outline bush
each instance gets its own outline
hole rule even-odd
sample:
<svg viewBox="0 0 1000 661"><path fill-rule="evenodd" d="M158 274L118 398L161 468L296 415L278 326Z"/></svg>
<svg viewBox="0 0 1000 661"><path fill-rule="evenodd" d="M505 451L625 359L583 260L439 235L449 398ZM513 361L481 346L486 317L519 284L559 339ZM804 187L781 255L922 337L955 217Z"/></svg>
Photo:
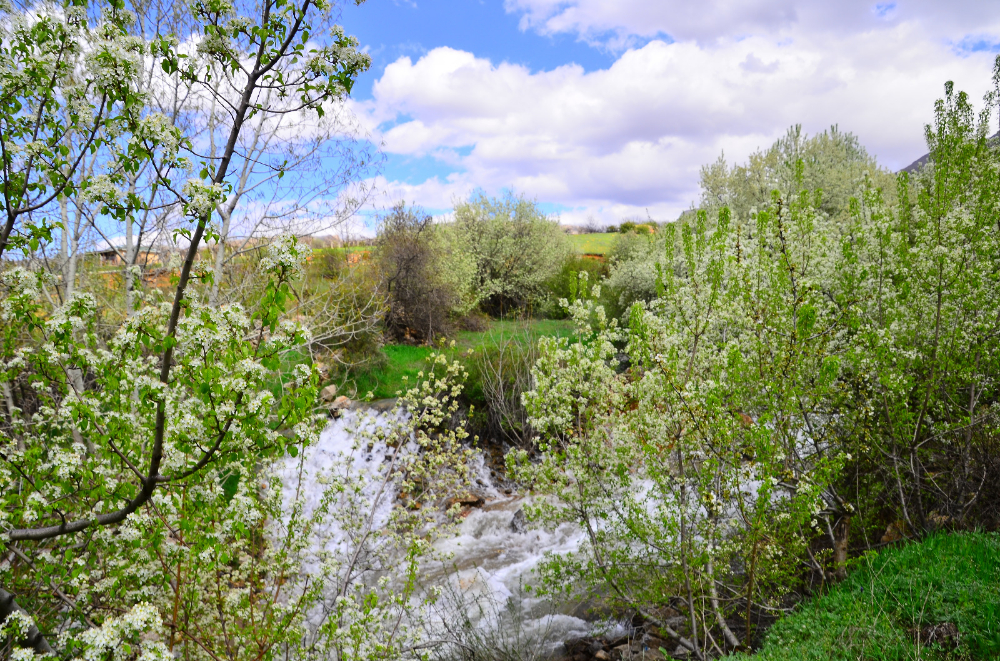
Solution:
<svg viewBox="0 0 1000 661"><path fill-rule="evenodd" d="M407 208L401 201L386 215L381 218L374 256L381 279L389 300L389 309L386 319L387 330L394 339L405 341L432 341L434 337L449 332L452 317L467 310L471 269L464 268L467 263L446 239L443 230L435 225L432 218L417 207Z"/></svg>
<svg viewBox="0 0 1000 661"><path fill-rule="evenodd" d="M481 347L476 350L470 362L469 398L481 401L483 432L487 437L521 447L530 441L534 433L522 400L522 393L532 388L531 370L539 355L536 341L527 327L520 332L505 334L501 331L490 334Z"/></svg>
<svg viewBox="0 0 1000 661"><path fill-rule="evenodd" d="M609 313L618 318L636 301L652 301L656 295L656 277L655 264L664 259L664 239L660 236L643 235L632 232L619 235L608 255L608 264L607 295L609 299Z"/></svg>
<svg viewBox="0 0 1000 661"><path fill-rule="evenodd" d="M608 273L607 264L602 260L577 255L573 255L566 259L558 273L550 279L547 284L551 299L550 307L545 311L547 316L554 318L564 318L568 315L565 310L557 304L561 298L572 302L579 294L579 282L581 273L587 273L587 280L591 285L600 282Z"/></svg>
<svg viewBox="0 0 1000 661"><path fill-rule="evenodd" d="M921 542L886 550L862 558L849 578L825 595L806 602L793 614L777 622L768 633L763 647L757 656L739 655L732 658L762 661L889 659L1000 659L1000 536L983 532L932 536Z"/></svg>
<svg viewBox="0 0 1000 661"><path fill-rule="evenodd" d="M547 293L546 282L558 272L570 250L569 241L557 222L546 217L535 203L508 192L503 198L491 199L481 192L455 207L455 237L459 250L470 256L475 265L474 287L483 311L497 317L536 307L544 303Z"/></svg>

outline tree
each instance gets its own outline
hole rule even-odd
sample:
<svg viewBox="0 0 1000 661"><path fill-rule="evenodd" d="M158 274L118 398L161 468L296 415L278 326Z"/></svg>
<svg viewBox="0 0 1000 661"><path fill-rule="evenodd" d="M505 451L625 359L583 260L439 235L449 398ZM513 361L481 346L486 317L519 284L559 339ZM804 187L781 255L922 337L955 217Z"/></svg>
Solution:
<svg viewBox="0 0 1000 661"><path fill-rule="evenodd" d="M667 227L666 252L657 279L658 297L647 306L636 302L628 314L630 329L621 332L592 301L580 300L572 307L579 339L543 342L535 373L536 388L524 397L539 437L540 464L527 463L525 453L510 455L508 464L534 488L557 498L537 501L530 514L548 523L571 521L583 527L588 539L578 554L550 558L544 570L549 589L576 584L595 588L621 606L635 610L699 658L747 642L760 609L780 607L782 599L796 584L805 550L843 504L832 485L843 460L829 415L840 396L839 366L845 347L842 338L850 297L825 287L844 260L832 223L810 205L813 196L805 191L789 202L776 192L770 205L746 222L735 221L724 208L714 224L700 211L693 223ZM683 604L684 625L670 624L659 612L668 605ZM618 373L615 343L625 340L631 369Z"/></svg>
<svg viewBox="0 0 1000 661"><path fill-rule="evenodd" d="M997 269L1000 184L997 147L989 138L992 106L1000 98L993 92L978 116L965 93L955 91L950 81L935 106L934 123L925 128L931 163L914 176L900 174L898 205L870 186L854 209L858 221L869 228L858 245L858 259L867 267L858 269L852 286L868 303L859 310L858 357L853 384L860 408L868 413L864 443L877 460L858 466L856 474L868 497L871 510L889 505L903 524L895 527L904 535L917 535L944 526L964 527L975 521L995 520L998 515L995 487L997 483L995 385L1000 368L996 339L1000 333L1000 281ZM1000 57L994 73L994 85L1000 86Z"/></svg>
<svg viewBox="0 0 1000 661"><path fill-rule="evenodd" d="M310 630L304 617L332 582L300 573L314 520L285 523L283 542L270 541L269 521L281 520L281 490L260 491L261 471L313 439L319 421L312 414L318 376L307 364L283 372L283 355L306 340L304 329L284 318L304 253L294 240L276 241L258 266L269 275L250 314L237 305L206 305L212 289L211 266L198 259L206 242L220 237L212 218L234 189L236 154L247 123L276 112L322 113L325 104L346 94L368 61L338 27L324 32L331 5L273 0L258 7L194 3L194 19L203 26L193 58L166 36L130 34L132 15L116 3L95 20L76 4L38 13L6 13L3 19L4 222L0 258L19 250L25 257L0 272L3 321L0 374L5 396L0 442L0 577L5 645L25 640L36 650L48 651L57 635L66 655L85 650L165 659L176 644L187 646L186 653L239 657L252 647L258 654L283 645L320 644L343 649L351 629L381 619L387 610L369 608L380 592L352 569L337 583L346 595L357 588L367 611L339 602L336 623ZM135 215L156 209L155 198L139 196L131 187L138 172L150 178L152 188L173 196L188 222L177 230L187 246L172 295L159 298L133 290L124 324L109 334L99 332L96 298L71 287L61 304L47 298L57 283L27 257L52 239L53 224L40 218L61 201L95 204L107 223L131 224ZM195 146L178 125L147 109L139 64L152 54L165 72L202 86L220 69L236 84L217 152L202 160L200 176L180 185L173 177L191 165L178 152ZM460 435L438 429L450 396L430 386L421 396L428 417L415 416L412 423L430 429L427 452L399 457L400 471L386 473L392 486L426 475L421 462L436 462L433 474L443 476ZM415 554L427 545L415 520L392 541ZM261 100L272 94L286 101L279 109ZM40 623L37 631L20 615L27 611ZM271 392L273 378L281 382L281 398ZM440 492L423 480L428 499ZM83 153L100 155L84 168ZM448 379L431 381L453 393ZM68 125L59 123L61 109L71 117ZM214 581L215 601L204 598ZM397 432L410 439L416 427ZM397 649L390 631L386 649ZM388 605L399 611L406 599Z"/></svg>
<svg viewBox="0 0 1000 661"><path fill-rule="evenodd" d="M912 179L904 173L884 191L885 176L865 175L843 190L834 208L808 182L807 148L790 141L781 148L794 156L764 204L745 216L733 214L725 204L747 198L710 196L719 207L715 220L701 209L668 228L652 263L654 296L631 304L624 330L594 302L600 292L572 306L578 339L542 342L533 391L525 394L541 457L535 464L522 452L508 456L510 468L549 498L536 501L529 514L545 523L577 522L588 536L579 553L550 558L543 571L549 591L579 584L610 594L613 602L633 609L700 659L749 643L759 613L780 611L805 579L836 580L845 577L849 552L870 550L888 524L888 541L944 528L964 529L997 521L996 403L998 310L999 151L989 138L990 106L1000 98L1000 57L992 92L978 118L967 97L948 83L926 133L931 163ZM615 352L625 342L629 368L621 372ZM661 617L668 606L682 611L681 623Z"/></svg>
<svg viewBox="0 0 1000 661"><path fill-rule="evenodd" d="M768 148L751 154L745 164L730 166L723 157L701 169L701 198L698 208L708 213L708 220L712 222L721 208L728 208L733 217L743 222L757 210L766 208L771 202L771 194L777 189L785 200L793 199L804 189L812 192L817 211L826 215L845 231L851 224L851 197L857 197L866 180L889 200L895 199L895 179L868 154L853 134L842 132L836 127L810 137L797 125L790 128L785 135ZM624 312L635 301L651 301L655 297L656 264L662 262L664 238L658 236L646 241L626 235L619 239L612 254L608 286L618 299L618 309ZM684 212L677 222L686 223L693 219L694 211Z"/></svg>
<svg viewBox="0 0 1000 661"><path fill-rule="evenodd" d="M408 208L400 201L385 215L381 217L374 255L389 301L387 324L389 332L398 339L432 341L436 335L448 333L452 317L466 312L475 304L471 289L473 266L448 239L447 230L435 225L433 219L418 208Z"/></svg>
<svg viewBox="0 0 1000 661"><path fill-rule="evenodd" d="M545 284L560 268L569 251L568 240L555 221L548 219L533 202L509 192L502 198L492 199L481 192L455 206L455 231L462 250L467 252L476 263L475 287L484 311L495 316L519 312L541 302L546 294Z"/></svg>

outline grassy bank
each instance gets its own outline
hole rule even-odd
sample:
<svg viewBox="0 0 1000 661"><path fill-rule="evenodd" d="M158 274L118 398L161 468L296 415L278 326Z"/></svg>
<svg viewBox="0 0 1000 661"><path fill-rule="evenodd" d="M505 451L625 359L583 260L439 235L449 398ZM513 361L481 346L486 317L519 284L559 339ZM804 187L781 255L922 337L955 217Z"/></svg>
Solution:
<svg viewBox="0 0 1000 661"><path fill-rule="evenodd" d="M384 347L385 360L375 368L352 375L347 384L349 390L357 389L357 396L362 399L370 391L373 399L395 397L397 392L413 385L419 372L425 369L427 358L436 350L442 351L450 358L456 359L465 356L471 351L494 346L499 342L514 335L522 335L534 341L543 336L569 336L572 332L572 323L562 320L532 320L526 321L493 321L485 331L462 331L455 334L453 347L450 342L440 349L424 346L400 345L388 345Z"/></svg>
<svg viewBox="0 0 1000 661"><path fill-rule="evenodd" d="M887 661L965 659L986 661L1000 659L1000 535L983 533L938 534L921 542L889 549L862 559L847 579L823 596L805 602L792 614L778 621L768 633L762 650L757 655L729 657L746 661L861 660Z"/></svg>

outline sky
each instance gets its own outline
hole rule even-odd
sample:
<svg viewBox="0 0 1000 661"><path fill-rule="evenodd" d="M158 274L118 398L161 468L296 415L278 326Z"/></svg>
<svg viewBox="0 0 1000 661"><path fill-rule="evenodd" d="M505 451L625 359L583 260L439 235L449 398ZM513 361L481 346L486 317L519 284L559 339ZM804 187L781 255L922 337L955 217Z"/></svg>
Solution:
<svg viewBox="0 0 1000 661"><path fill-rule="evenodd" d="M349 106L385 155L383 173L375 179L369 214L402 199L441 216L476 189L493 196L509 189L533 199L565 224L611 224L633 217L673 220L699 198L699 168L723 155L731 165L768 146L795 123L812 135L833 125L855 134L882 165L897 171L925 152L923 130L948 79L970 94L978 108L991 85L993 61L1000 49L1000 0L801 1L775 0L369 0L343 8L342 24L372 57L372 67L355 86Z"/></svg>

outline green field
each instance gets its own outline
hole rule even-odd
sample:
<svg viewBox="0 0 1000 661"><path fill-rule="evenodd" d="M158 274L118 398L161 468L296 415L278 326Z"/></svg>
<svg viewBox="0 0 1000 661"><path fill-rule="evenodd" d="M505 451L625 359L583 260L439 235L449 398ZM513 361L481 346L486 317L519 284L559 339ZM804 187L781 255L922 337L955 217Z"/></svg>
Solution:
<svg viewBox="0 0 1000 661"><path fill-rule="evenodd" d="M610 251L619 235L618 233L596 233L592 234L569 235L570 241L576 251L581 254L605 255Z"/></svg>
<svg viewBox="0 0 1000 661"><path fill-rule="evenodd" d="M920 542L883 550L860 559L850 576L824 595L806 601L768 631L763 648L757 655L737 655L732 661L781 661L930 660L961 659L986 661L1000 659L1000 535L993 533L955 533L935 535ZM943 642L931 642L948 630Z"/></svg>
<svg viewBox="0 0 1000 661"><path fill-rule="evenodd" d="M426 369L426 360L436 349L431 347L406 345L388 345L384 347L385 360L377 368L355 374L347 381L345 393L349 395L356 389L356 398L365 399L368 392L372 392L372 399L380 399L398 396L397 392L414 385L418 372ZM449 341L442 350L451 358L460 359L470 351L486 346L494 345L502 338L523 334L536 341L540 336L569 336L572 332L572 323L565 320L531 320L526 322L514 321L493 321L487 330L478 332L462 331L455 334L453 348Z"/></svg>

